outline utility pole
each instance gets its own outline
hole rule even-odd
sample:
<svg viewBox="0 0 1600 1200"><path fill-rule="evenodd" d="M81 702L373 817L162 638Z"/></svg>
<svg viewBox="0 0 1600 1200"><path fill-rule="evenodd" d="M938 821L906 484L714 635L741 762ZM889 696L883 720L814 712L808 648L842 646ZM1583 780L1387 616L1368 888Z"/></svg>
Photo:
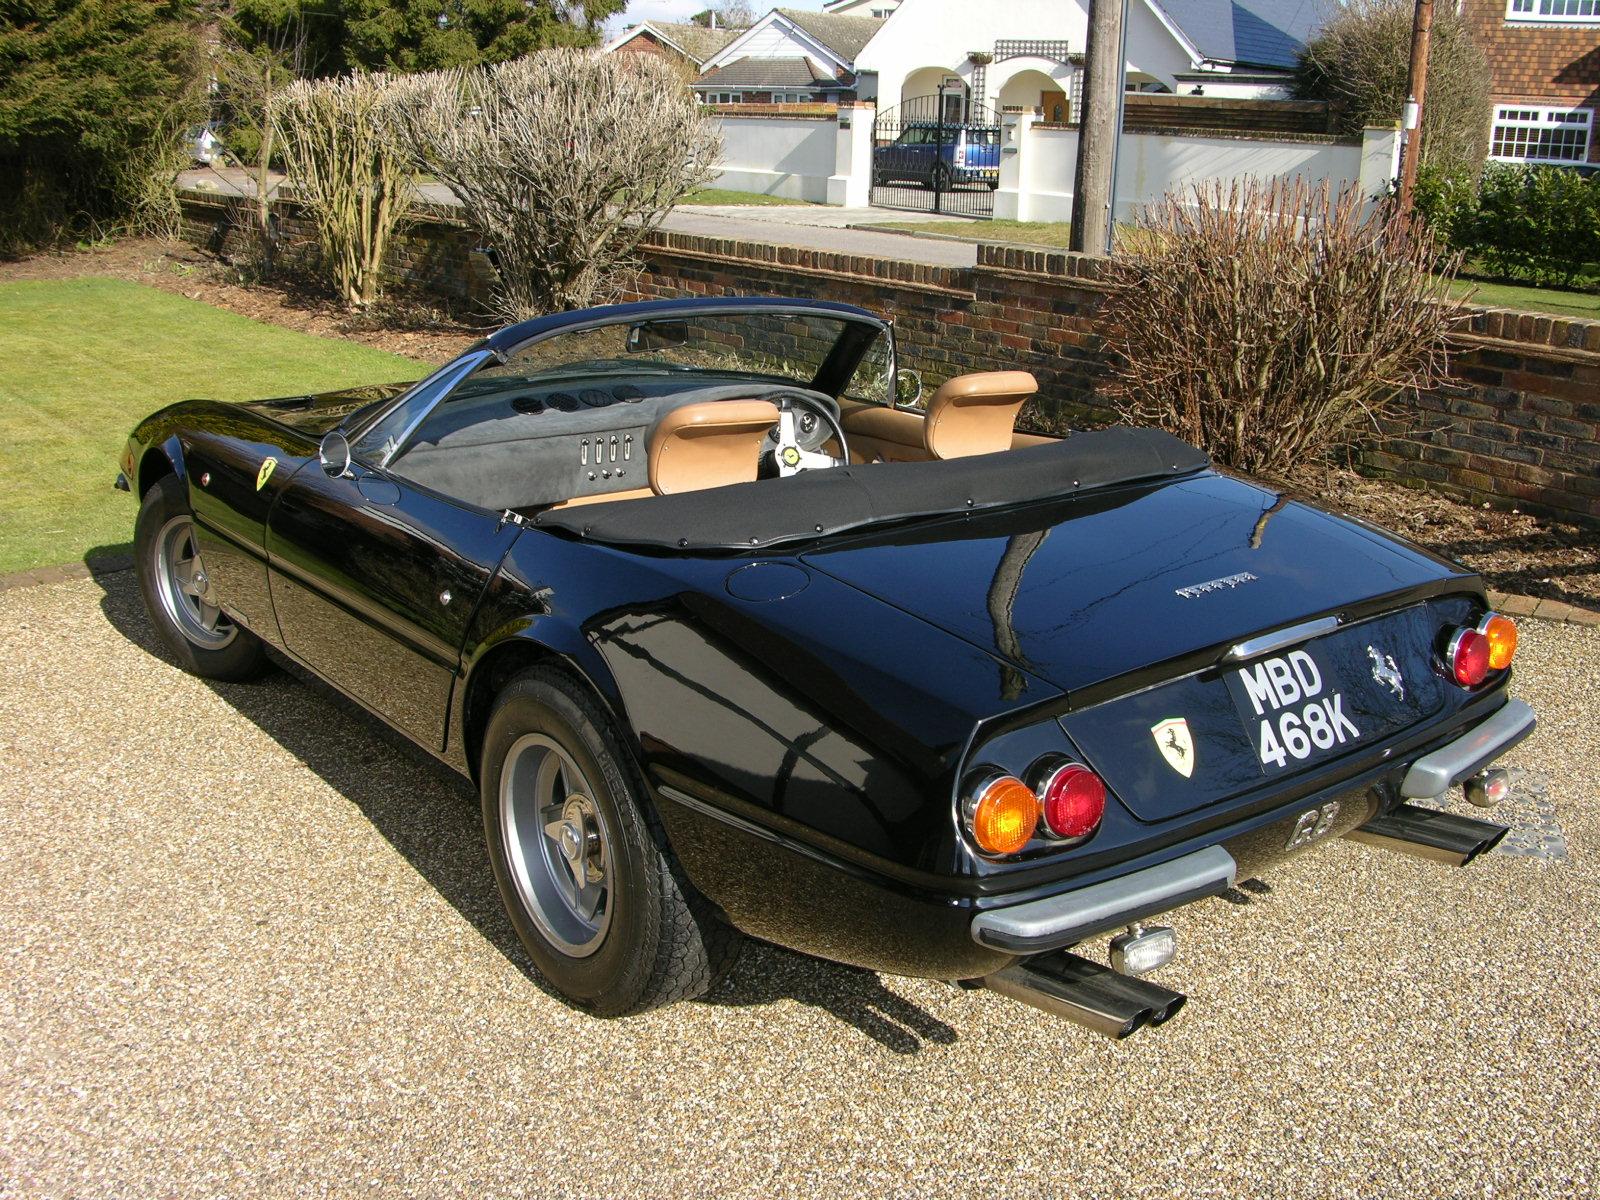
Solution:
<svg viewBox="0 0 1600 1200"><path fill-rule="evenodd" d="M1079 124L1079 142L1072 213L1070 248L1095 257L1107 254L1112 217L1110 209L1120 95L1124 65L1118 60L1123 44L1123 0L1091 0L1085 63L1084 92Z"/></svg>
<svg viewBox="0 0 1600 1200"><path fill-rule="evenodd" d="M1406 100L1403 113L1403 140L1399 203L1401 214L1408 214L1412 207L1422 140L1421 115L1426 89L1434 0L1416 0L1414 18Z"/></svg>

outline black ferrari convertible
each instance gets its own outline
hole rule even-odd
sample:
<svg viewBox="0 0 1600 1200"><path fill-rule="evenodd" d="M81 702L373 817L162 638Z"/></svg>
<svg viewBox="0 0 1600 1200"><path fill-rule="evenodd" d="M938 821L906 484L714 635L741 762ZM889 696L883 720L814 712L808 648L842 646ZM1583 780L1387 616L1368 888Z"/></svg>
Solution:
<svg viewBox="0 0 1600 1200"><path fill-rule="evenodd" d="M512 922L540 970L572 1003L599 1015L623 1015L705 992L745 934L853 965L991 988L1117 1037L1173 1016L1185 998L1145 978L1173 956L1175 931L1149 919L1227 889L1271 861L1340 836L1462 865L1506 833L1431 803L1459 787L1477 805L1492 806L1508 787L1494 760L1533 729L1533 712L1507 694L1517 629L1487 607L1480 578L1392 536L1212 469L1203 453L1159 431L1120 427L1050 439L1014 431L1035 380L1021 371L956 375L924 398L914 373L897 370L893 327L846 304L763 299L651 302L560 314L504 328L418 383L244 404L186 401L147 418L128 440L118 485L138 494L137 573L152 621L181 663L206 678L244 679L279 654L301 664L477 783L492 866ZM1117 930L1106 965L1070 951Z"/></svg>

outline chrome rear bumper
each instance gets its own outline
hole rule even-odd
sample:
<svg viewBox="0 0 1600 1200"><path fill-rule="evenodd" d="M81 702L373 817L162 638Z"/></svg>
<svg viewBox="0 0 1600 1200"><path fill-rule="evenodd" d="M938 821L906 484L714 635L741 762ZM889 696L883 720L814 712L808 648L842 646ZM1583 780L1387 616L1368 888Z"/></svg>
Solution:
<svg viewBox="0 0 1600 1200"><path fill-rule="evenodd" d="M1219 894L1232 885L1238 872L1234 858L1220 846L1212 846L1157 865L1064 894L980 913L971 922L971 936L984 947L1021 955L1032 955L1068 946L1100 933L1208 896Z"/></svg>
<svg viewBox="0 0 1600 1200"><path fill-rule="evenodd" d="M1512 699L1507 701L1495 714L1452 742L1420 758L1409 768L1400 785L1400 794L1407 799L1431 799L1445 793L1449 788L1476 773L1531 734L1536 724L1534 712L1524 701Z"/></svg>

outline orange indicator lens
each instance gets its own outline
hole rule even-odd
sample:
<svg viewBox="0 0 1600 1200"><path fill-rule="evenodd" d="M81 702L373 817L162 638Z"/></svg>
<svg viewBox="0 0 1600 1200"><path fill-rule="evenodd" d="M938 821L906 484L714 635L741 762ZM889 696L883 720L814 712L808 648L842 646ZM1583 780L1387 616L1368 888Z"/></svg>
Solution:
<svg viewBox="0 0 1600 1200"><path fill-rule="evenodd" d="M988 783L979 794L970 819L972 836L980 848L989 855L1012 855L1024 848L1034 835L1038 823L1040 810L1038 798L1032 790L1018 778L1009 775L997 778Z"/></svg>
<svg viewBox="0 0 1600 1200"><path fill-rule="evenodd" d="M1489 667L1494 670L1503 670L1511 665L1518 644L1518 631L1514 622L1508 617L1491 612L1479 625L1479 630L1489 641Z"/></svg>

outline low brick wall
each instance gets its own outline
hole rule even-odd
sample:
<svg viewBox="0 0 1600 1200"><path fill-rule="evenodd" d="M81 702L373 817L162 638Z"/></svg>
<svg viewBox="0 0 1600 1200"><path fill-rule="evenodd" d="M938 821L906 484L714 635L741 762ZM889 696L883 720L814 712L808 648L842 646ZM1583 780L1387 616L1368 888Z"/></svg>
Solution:
<svg viewBox="0 0 1600 1200"><path fill-rule="evenodd" d="M1038 377L1041 395L1023 415L1027 424L1044 430L1113 419L1094 391L1103 366L1099 348L1099 312L1107 290L1092 259L1064 253L981 244L975 268L951 268L763 244L661 232L647 247L633 295L643 298L766 294L855 303L896 321L902 365L922 371L927 389L968 370L1026 369ZM1418 398L1413 409L1359 451L1362 469L1474 500L1518 505L1526 510L1600 526L1600 321L1578 321L1500 310L1482 310L1458 336L1450 386ZM393 274L410 285L456 297L484 296L491 272L468 232L441 212L414 225L390 250ZM221 252L237 246L226 205L219 197L185 197L184 234L192 242ZM305 221L285 206L281 217L293 255L311 239Z"/></svg>

